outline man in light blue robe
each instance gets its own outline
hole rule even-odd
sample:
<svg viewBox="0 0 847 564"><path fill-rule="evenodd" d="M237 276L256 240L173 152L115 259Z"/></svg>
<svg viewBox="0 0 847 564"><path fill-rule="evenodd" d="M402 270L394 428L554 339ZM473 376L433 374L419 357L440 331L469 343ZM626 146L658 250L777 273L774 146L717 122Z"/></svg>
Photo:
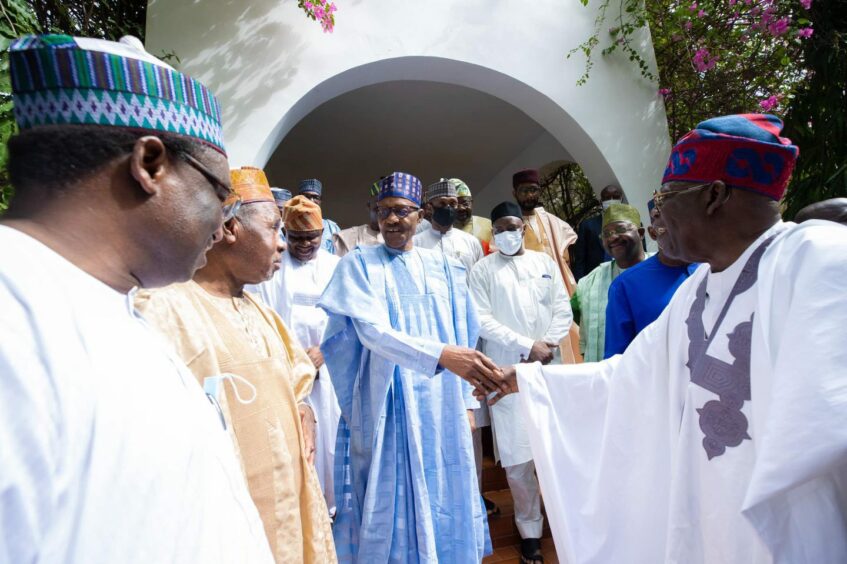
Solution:
<svg viewBox="0 0 847 564"><path fill-rule="evenodd" d="M502 376L491 361L475 349L478 333L477 317L468 292L465 267L436 251L413 247L412 240L419 217L421 181L409 174L395 173L380 181L378 212L384 245L358 247L342 258L319 303L330 317L321 350L331 373L342 414L336 451L336 499L339 505L334 534L340 562L382 563L387 562L465 563L478 562L491 551L485 511L479 494L468 410L478 407L470 385L493 390Z"/></svg>

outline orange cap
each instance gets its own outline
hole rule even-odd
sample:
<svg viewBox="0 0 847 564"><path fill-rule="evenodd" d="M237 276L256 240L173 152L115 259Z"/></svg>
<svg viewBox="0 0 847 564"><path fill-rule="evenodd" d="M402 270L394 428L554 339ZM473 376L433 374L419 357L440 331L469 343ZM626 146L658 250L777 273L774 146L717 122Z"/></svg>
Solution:
<svg viewBox="0 0 847 564"><path fill-rule="evenodd" d="M307 231L322 230L323 226L321 210L319 206L308 198L301 195L299 195L286 202L284 209L284 220L286 229L292 231Z"/></svg>
<svg viewBox="0 0 847 564"><path fill-rule="evenodd" d="M231 183L234 193L241 197L242 205L260 202L269 202L274 203L275 201L265 174L261 169L255 167L245 166L238 169L231 169L230 174Z"/></svg>

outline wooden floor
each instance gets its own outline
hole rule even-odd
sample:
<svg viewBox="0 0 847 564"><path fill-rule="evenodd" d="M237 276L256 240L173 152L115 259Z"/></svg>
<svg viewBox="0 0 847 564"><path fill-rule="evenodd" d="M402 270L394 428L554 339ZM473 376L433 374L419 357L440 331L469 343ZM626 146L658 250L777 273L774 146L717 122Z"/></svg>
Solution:
<svg viewBox="0 0 847 564"><path fill-rule="evenodd" d="M493 457L486 456L483 460L483 489L485 497L497 504L501 510L499 515L489 517L489 529L495 553L483 559L483 564L498 563L520 563L520 537L514 519L513 501L508 486L504 470L494 462ZM542 541L542 548L545 564L559 564L546 519Z"/></svg>

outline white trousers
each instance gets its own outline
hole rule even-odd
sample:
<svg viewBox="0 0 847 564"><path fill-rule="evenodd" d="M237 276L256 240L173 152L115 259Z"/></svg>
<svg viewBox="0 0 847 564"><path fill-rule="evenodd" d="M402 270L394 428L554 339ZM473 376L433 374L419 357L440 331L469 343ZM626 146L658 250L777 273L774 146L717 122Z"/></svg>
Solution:
<svg viewBox="0 0 847 564"><path fill-rule="evenodd" d="M516 525L520 534L523 539L541 538L543 529L543 517L541 511L541 499L539 485L535 472L535 466L533 460L528 462L504 468L514 502L515 517Z"/></svg>

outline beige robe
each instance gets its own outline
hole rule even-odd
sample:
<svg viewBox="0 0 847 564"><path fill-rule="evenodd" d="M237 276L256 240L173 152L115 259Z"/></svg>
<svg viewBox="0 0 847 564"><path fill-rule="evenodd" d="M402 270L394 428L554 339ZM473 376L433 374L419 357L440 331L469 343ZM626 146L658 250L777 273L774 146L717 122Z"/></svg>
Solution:
<svg viewBox="0 0 847 564"><path fill-rule="evenodd" d="M380 232L371 229L370 225L365 224L345 229L333 235L333 240L335 247L335 255L342 257L355 248L360 245L372 245L381 244L384 242Z"/></svg>
<svg viewBox="0 0 847 564"><path fill-rule="evenodd" d="M242 404L236 396L231 381L224 381L221 407L237 448L247 480L250 493L260 513L276 563L306 562L313 563L335 562L336 558L328 512L314 468L306 460L298 405L308 397L314 381L315 369L302 347L294 340L277 314L246 293L241 298L223 298L210 295L194 281L157 290L139 292L135 305L146 319L167 336L202 385L206 377L227 373L236 374L249 381L256 389L256 398L251 404ZM252 394L246 385L235 381L241 398L247 400Z"/></svg>
<svg viewBox="0 0 847 564"><path fill-rule="evenodd" d="M526 228L524 243L527 249L546 253L556 262L562 275L563 280L569 296L572 296L576 289L576 282L569 265L570 261L569 247L577 241L577 235L570 225L556 216L545 211L542 206L535 209L537 232L528 216L523 217ZM573 322L569 334L560 345L563 364L570 364L582 362L579 345L579 326Z"/></svg>

